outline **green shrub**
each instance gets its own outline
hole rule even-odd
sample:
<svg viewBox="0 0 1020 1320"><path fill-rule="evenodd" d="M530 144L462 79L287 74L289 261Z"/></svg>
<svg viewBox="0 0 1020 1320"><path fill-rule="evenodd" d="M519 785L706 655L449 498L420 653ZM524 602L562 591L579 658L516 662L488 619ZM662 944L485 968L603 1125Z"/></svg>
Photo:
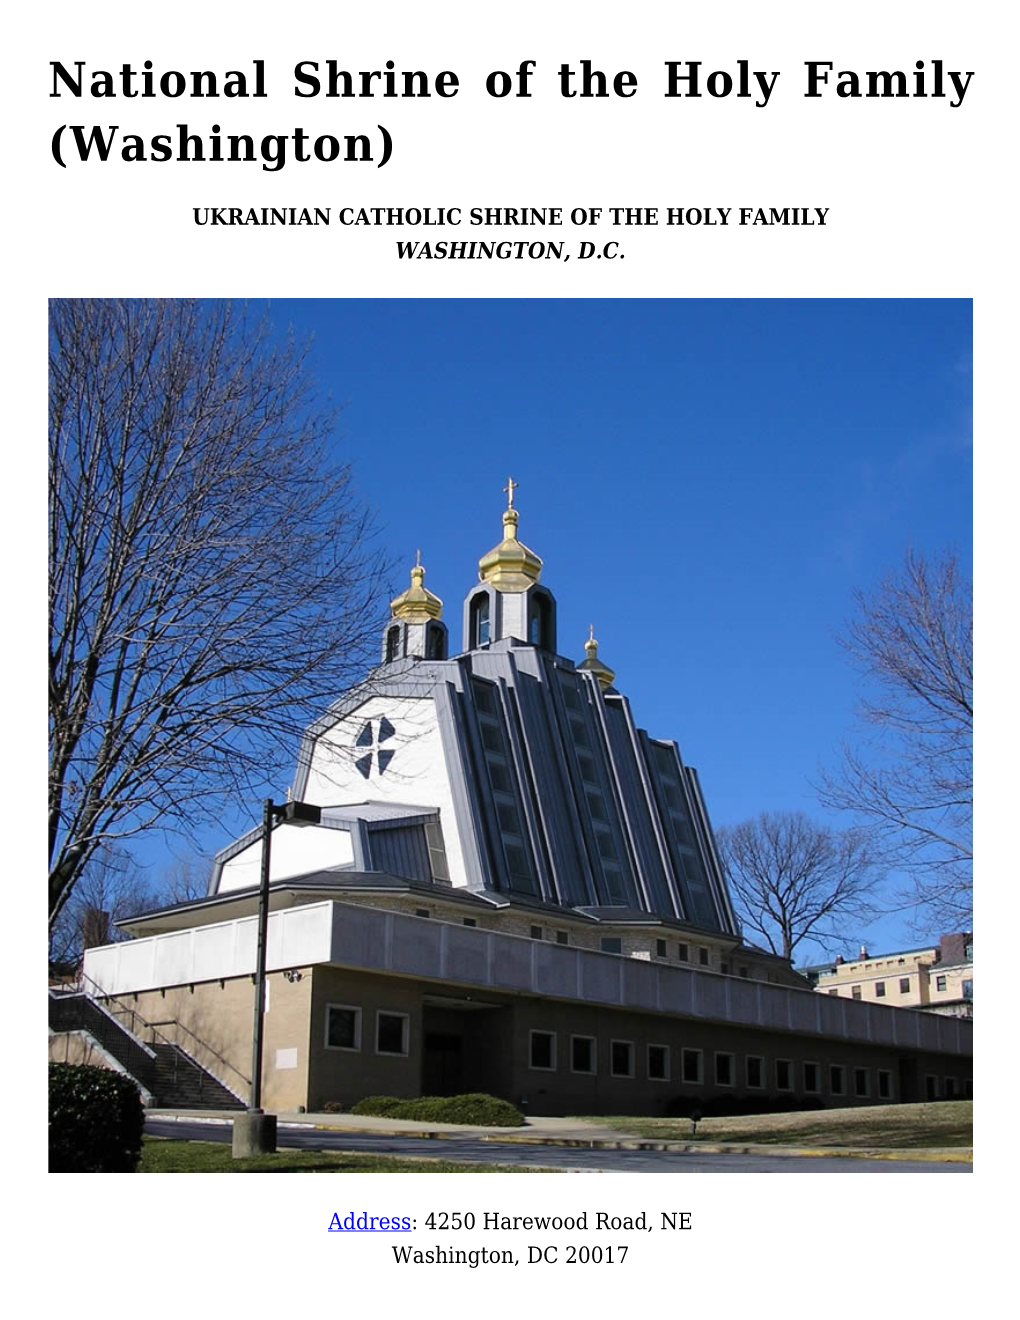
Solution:
<svg viewBox="0 0 1020 1320"><path fill-rule="evenodd" d="M129 1076L98 1067L52 1063L49 1067L49 1167L51 1172L134 1172L140 1159L144 1121L144 1111L138 1086Z"/></svg>
<svg viewBox="0 0 1020 1320"><path fill-rule="evenodd" d="M428 1122L440 1122L480 1126L511 1127L523 1125L526 1119L510 1102L482 1093L471 1093L452 1097L427 1096L408 1100L379 1096L366 1097L352 1107L351 1113Z"/></svg>
<svg viewBox="0 0 1020 1320"><path fill-rule="evenodd" d="M360 1115L387 1117L396 1117L401 1116L394 1112L407 1102L396 1097L375 1095L366 1097L352 1106L350 1113Z"/></svg>

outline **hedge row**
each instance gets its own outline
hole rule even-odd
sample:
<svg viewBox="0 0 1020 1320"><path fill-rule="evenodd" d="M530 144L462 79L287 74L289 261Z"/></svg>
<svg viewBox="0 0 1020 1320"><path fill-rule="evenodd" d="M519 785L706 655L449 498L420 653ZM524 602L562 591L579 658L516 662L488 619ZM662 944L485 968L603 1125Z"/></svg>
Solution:
<svg viewBox="0 0 1020 1320"><path fill-rule="evenodd" d="M49 1063L49 1168L51 1172L134 1172L140 1159L145 1112L137 1083L124 1074L93 1066Z"/></svg>
<svg viewBox="0 0 1020 1320"><path fill-rule="evenodd" d="M471 1093L450 1097L427 1096L416 1099L401 1099L390 1096L368 1096L353 1105L350 1112L354 1114L412 1120L501 1127L521 1126L526 1122L524 1117L510 1102L482 1093Z"/></svg>

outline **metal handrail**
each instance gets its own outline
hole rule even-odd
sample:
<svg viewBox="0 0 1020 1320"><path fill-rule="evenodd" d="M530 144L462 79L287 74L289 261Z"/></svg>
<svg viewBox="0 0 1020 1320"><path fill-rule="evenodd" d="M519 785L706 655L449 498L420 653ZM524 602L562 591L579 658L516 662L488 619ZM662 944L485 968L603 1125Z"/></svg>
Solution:
<svg viewBox="0 0 1020 1320"><path fill-rule="evenodd" d="M158 1030L158 1025L166 1026L171 1025L182 1031L219 1062L236 1074L249 1088L252 1082L240 1070L178 1019L169 1019L158 1024L148 1021L130 1004L104 990L82 968L79 972L79 986L74 992L81 992L94 999L113 1002L125 1013L130 1015L132 1034L139 1035L134 1026L136 1019L163 1044L169 1046L173 1052L173 1081L177 1080L178 1049L188 1054L177 1042L170 1039ZM94 993L85 988L86 981ZM198 1059L189 1054L197 1064ZM200 1091L203 1082L200 1077Z"/></svg>
<svg viewBox="0 0 1020 1320"><path fill-rule="evenodd" d="M250 1078L228 1060L220 1054L182 1022L176 1018L149 1024L154 1028L160 1025L173 1025L176 1029L185 1033L205 1051L212 1055L219 1062L236 1074L244 1082L246 1086L250 1086ZM186 1050L190 1057L198 1059L195 1055ZM178 1047L184 1049L182 1045Z"/></svg>

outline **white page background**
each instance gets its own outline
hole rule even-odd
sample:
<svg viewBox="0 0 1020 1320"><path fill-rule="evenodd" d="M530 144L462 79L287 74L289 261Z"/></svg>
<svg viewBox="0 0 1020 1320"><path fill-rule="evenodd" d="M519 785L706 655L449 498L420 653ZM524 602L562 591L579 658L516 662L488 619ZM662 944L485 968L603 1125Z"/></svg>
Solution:
<svg viewBox="0 0 1020 1320"><path fill-rule="evenodd" d="M47 295L355 296L966 297L975 298L979 651L983 705L996 714L979 732L979 907L986 996L979 1019L979 1157L971 1182L855 1175L344 1177L73 1179L45 1175L41 1015L21 1022L15 990L8 1084L10 1152L24 1196L22 1257L34 1289L58 1275L43 1305L70 1305L83 1314L164 1316L188 1308L412 1310L428 1318L476 1308L496 1317L527 1309L748 1310L768 1316L820 1309L968 1308L997 1267L997 1189L1010 1161L1008 1007L995 1007L995 971L1009 959L1016 868L1006 831L1012 815L1014 547L1015 211L1013 20L992 4L488 4L319 5L51 5L15 20L8 78L8 314L4 328L9 400L7 547L12 608L6 673L13 712L7 778L10 895L28 896L32 917L12 924L10 970L41 1001L40 822L20 823L20 801L40 802L43 753L36 646L43 626L45 303ZM392 229L196 228L193 206L820 206L830 208L826 228L597 228L598 241L622 241L624 260L593 262L397 262ZM535 1213L693 1211L693 1233L629 1235L630 1258L622 1267L396 1268L386 1238L325 1235L333 1211L425 1215L430 1208ZM388 166L291 163L274 175L253 164L54 165L49 137L63 122L113 124L147 136L186 121L194 131L350 133L386 124L395 142ZM49 60L110 69L149 58L158 69L243 68L264 57L271 96L265 101L50 99ZM975 74L961 108L942 101L804 100L804 60L833 59L837 69L893 69L935 59ZM454 69L462 91L449 101L301 100L290 94L296 61L331 58L346 68ZM734 73L739 59L781 75L766 109L747 100L664 100L664 60L696 60ZM630 100L566 101L557 94L556 67L585 58L606 71L632 70L640 88ZM485 74L536 59L532 99L494 101L483 92ZM442 1245L503 1247L499 1234L451 1235ZM492 238L465 226L429 238ZM589 238L563 227L545 238Z"/></svg>

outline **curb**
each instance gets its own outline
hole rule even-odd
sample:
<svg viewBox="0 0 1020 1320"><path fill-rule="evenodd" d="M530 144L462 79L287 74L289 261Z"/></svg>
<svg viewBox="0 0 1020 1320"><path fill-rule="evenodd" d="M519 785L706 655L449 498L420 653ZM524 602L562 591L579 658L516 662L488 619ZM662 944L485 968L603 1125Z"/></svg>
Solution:
<svg viewBox="0 0 1020 1320"><path fill-rule="evenodd" d="M514 1129L494 1133L491 1129L477 1132L428 1129L391 1131L372 1127L339 1126L334 1124L296 1121L278 1121L279 1129L318 1130L337 1134L348 1133L360 1135L394 1135L429 1141L460 1141L473 1139L514 1144L575 1149L624 1150L694 1154L739 1154L787 1157L849 1158L954 1163L973 1163L973 1148L866 1148L838 1147L827 1148L745 1144L714 1144L691 1142L671 1142L640 1139L613 1139L545 1136L519 1133ZM203 1123L229 1125L233 1118L175 1114L153 1114L162 1121Z"/></svg>

